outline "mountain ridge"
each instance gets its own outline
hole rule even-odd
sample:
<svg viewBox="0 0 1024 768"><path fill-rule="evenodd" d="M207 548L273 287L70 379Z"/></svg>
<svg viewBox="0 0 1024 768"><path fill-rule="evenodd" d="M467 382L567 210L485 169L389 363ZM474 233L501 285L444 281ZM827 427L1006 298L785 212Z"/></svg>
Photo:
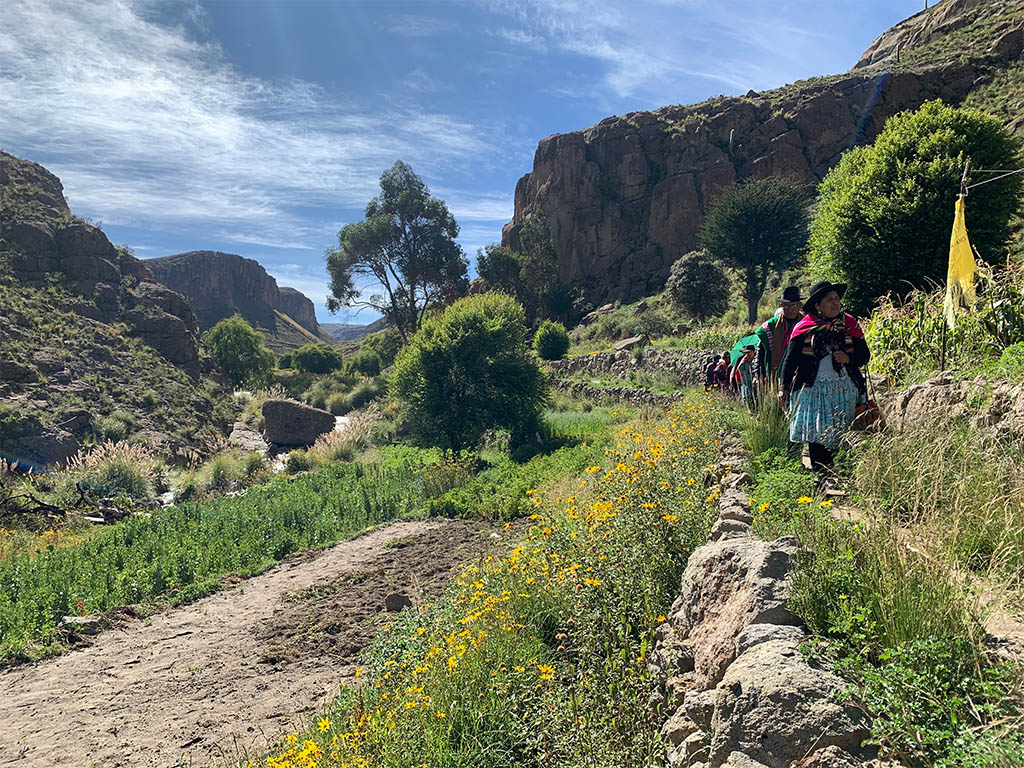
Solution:
<svg viewBox="0 0 1024 768"><path fill-rule="evenodd" d="M609 117L587 128L540 140L531 170L516 183L514 217L503 229L502 244L517 249L523 222L536 211L545 214L558 257L561 282L582 290L581 312L612 300L632 301L661 290L672 262L697 246L697 234L706 209L720 189L739 180L781 176L815 186L848 148L874 140L888 117L932 99L981 107L1001 116L1013 130L1024 131L1024 5L997 0L947 0L880 35L850 72L801 81L760 93L750 90L744 96L712 98L689 106L673 106ZM1011 107L997 94L1010 92L1016 100Z"/></svg>

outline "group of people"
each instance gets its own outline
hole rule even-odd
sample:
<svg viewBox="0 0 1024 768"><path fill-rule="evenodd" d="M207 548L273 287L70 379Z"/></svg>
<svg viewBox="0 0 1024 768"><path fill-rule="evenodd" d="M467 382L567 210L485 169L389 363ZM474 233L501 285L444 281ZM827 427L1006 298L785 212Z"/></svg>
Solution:
<svg viewBox="0 0 1024 768"><path fill-rule="evenodd" d="M753 408L759 397L774 397L789 417L791 442L808 444L812 467L821 473L831 468L838 443L854 421L858 405L868 401L866 380L862 371L871 357L856 317L842 311L842 298L847 288L846 284L823 281L814 285L806 298L796 285L785 288L778 300L779 310L754 331L758 342L744 345L734 365L728 353L707 358L703 370L706 389L720 389L736 393L748 408Z"/></svg>

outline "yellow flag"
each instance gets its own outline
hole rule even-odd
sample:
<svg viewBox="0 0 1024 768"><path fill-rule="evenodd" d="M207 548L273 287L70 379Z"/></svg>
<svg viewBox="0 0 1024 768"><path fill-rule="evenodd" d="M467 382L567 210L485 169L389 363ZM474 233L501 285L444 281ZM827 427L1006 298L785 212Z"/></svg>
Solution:
<svg viewBox="0 0 1024 768"><path fill-rule="evenodd" d="M965 200L962 194L955 203L955 218L951 236L946 294L944 304L944 310L949 329L956 328L956 310L961 300L969 306L976 302L976 295L974 285L974 278L977 266L969 240L965 222Z"/></svg>

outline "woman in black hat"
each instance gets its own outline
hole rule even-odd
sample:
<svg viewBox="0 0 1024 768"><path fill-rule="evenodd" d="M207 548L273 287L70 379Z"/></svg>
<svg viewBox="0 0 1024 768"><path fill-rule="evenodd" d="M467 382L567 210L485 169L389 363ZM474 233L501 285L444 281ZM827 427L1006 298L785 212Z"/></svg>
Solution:
<svg viewBox="0 0 1024 768"><path fill-rule="evenodd" d="M841 299L848 286L824 281L814 285L804 306L805 315L793 330L782 365L779 396L781 406L789 409L791 442L808 443L812 465L817 472L831 468L836 447L853 422L857 403L866 388L864 377L860 369L867 364L870 356L863 333L854 317L841 311Z"/></svg>

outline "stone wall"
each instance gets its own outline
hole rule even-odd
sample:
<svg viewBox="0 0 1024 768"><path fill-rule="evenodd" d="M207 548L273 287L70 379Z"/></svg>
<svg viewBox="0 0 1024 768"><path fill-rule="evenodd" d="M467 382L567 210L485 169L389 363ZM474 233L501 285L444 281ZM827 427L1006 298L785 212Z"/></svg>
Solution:
<svg viewBox="0 0 1024 768"><path fill-rule="evenodd" d="M730 471L744 460L738 440L733 439L724 449L719 514L708 543L692 553L681 581L680 593L665 623L657 628L658 642L647 663L659 682L651 700L652 710L666 715L662 732L668 754L668 765L695 768L827 768L879 765L873 753L859 746L869 733L869 718L854 704L837 698L847 683L827 670L812 665L797 648L808 636L786 603L799 542L791 535L768 543L752 536L747 486L753 483L751 476Z"/></svg>

